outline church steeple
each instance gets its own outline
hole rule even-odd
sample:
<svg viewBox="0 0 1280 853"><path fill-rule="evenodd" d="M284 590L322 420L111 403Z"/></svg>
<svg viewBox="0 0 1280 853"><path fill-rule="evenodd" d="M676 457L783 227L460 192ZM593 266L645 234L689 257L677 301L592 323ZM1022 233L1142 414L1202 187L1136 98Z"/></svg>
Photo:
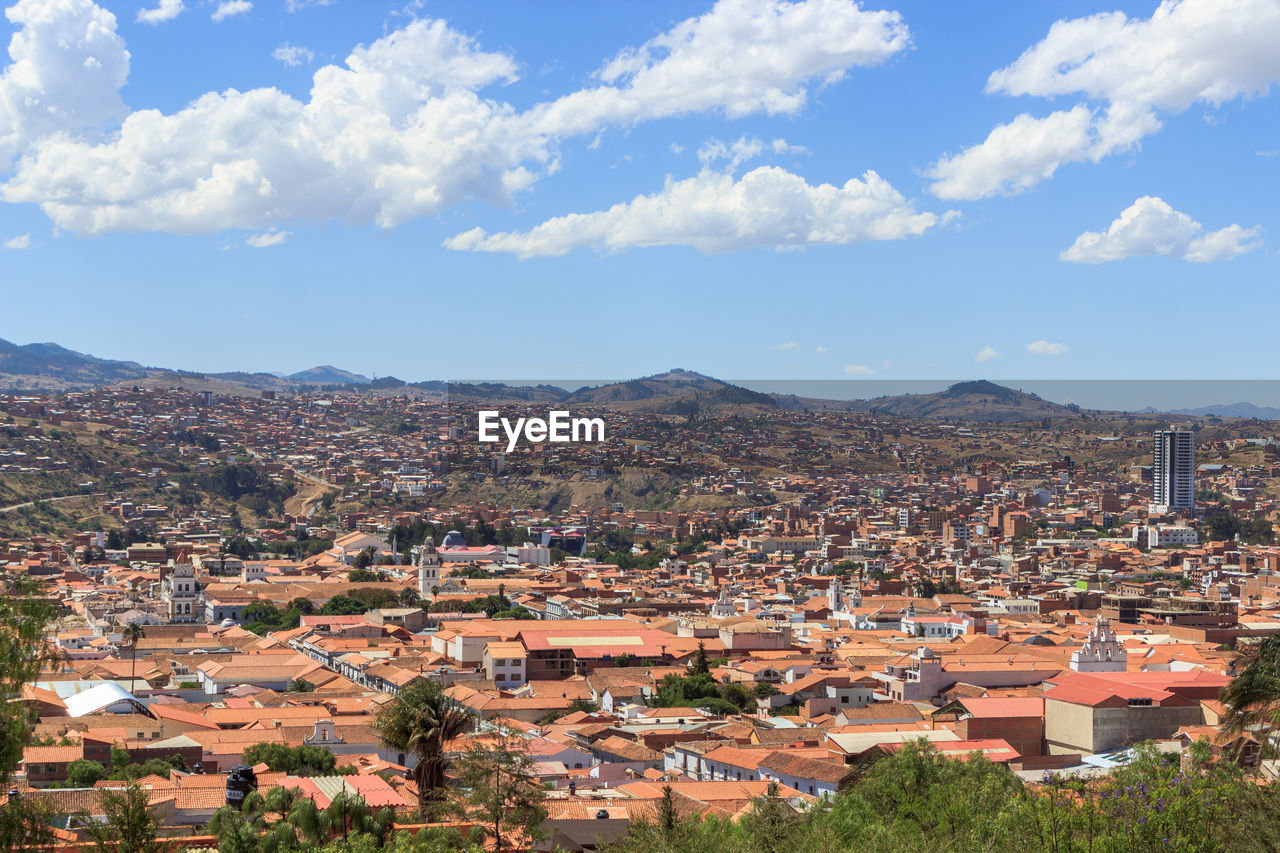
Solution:
<svg viewBox="0 0 1280 853"><path fill-rule="evenodd" d="M1100 617L1096 621L1083 645L1072 654L1070 669L1080 672L1123 672L1127 670L1127 653L1110 627L1109 621Z"/></svg>
<svg viewBox="0 0 1280 853"><path fill-rule="evenodd" d="M440 575L441 559L432 538L428 533L419 551L418 563L419 585L419 593L422 599L427 600L433 599L435 594L434 589L438 588L440 581Z"/></svg>

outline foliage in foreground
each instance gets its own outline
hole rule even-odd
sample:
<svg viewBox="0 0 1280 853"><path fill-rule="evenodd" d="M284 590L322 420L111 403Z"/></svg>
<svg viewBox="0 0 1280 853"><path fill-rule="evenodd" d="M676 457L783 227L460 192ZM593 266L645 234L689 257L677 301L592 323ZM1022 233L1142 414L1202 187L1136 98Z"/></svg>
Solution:
<svg viewBox="0 0 1280 853"><path fill-rule="evenodd" d="M730 853L779 853L802 850L843 853L866 849L952 853L1018 850L1024 853L1137 853L1141 851L1176 850L1208 853L1280 851L1280 786L1258 786L1231 764L1209 762L1207 744L1197 744L1186 763L1144 745L1131 765L1093 781L1047 774L1041 783L1025 786L1013 773L980 757L965 761L942 758L927 743L911 744L874 764L857 784L825 805L802 814L789 813L777 800L763 797L755 812L736 823L698 815L679 820L635 824L626 836L603 848L608 853L699 853L710 849Z"/></svg>

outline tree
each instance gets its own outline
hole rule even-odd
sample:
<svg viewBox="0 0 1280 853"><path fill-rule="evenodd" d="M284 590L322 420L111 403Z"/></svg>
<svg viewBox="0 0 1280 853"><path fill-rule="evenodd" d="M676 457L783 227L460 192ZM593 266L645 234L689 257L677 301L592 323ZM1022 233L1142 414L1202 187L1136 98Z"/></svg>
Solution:
<svg viewBox="0 0 1280 853"><path fill-rule="evenodd" d="M127 625L122 632L122 637L123 641L128 643L131 653L131 668L130 691L136 689L135 685L136 673L136 661L137 641L145 637L145 630L141 623L135 622Z"/></svg>
<svg viewBox="0 0 1280 853"><path fill-rule="evenodd" d="M421 601L421 596L418 590L412 587L406 587L398 596L400 604L405 607L413 607L419 605Z"/></svg>
<svg viewBox="0 0 1280 853"><path fill-rule="evenodd" d="M85 820L84 831L102 853L159 853L161 848L157 838L163 823L161 816L150 808L149 792L138 784L132 784L121 790L101 789L100 805L106 821Z"/></svg>
<svg viewBox="0 0 1280 853"><path fill-rule="evenodd" d="M436 815L445 797L444 773L451 764L445 753L445 745L470 729L474 718L465 708L446 695L440 683L423 679L400 690L392 701L386 704L373 724L384 743L391 748L416 756L416 763L412 772L418 787L420 813L424 820Z"/></svg>
<svg viewBox="0 0 1280 853"><path fill-rule="evenodd" d="M320 746L304 744L294 748L280 743L256 743L243 750L242 757L244 763L252 765L264 763L273 771L283 772L300 776L317 776L328 775L334 771L336 758L330 751Z"/></svg>
<svg viewBox="0 0 1280 853"><path fill-rule="evenodd" d="M694 659L690 665L689 669L692 674L709 674L710 669L704 641L700 641L697 648L697 652Z"/></svg>
<svg viewBox="0 0 1280 853"><path fill-rule="evenodd" d="M107 769L99 762L91 760L80 759L67 764L67 781L69 786L73 788L90 788L107 776Z"/></svg>
<svg viewBox="0 0 1280 853"><path fill-rule="evenodd" d="M57 659L54 648L45 641L46 628L53 622L55 613L53 605L44 595L45 589L39 581L27 576L0 575L0 696L4 701L0 701L0 784L7 787L13 771L22 757L34 719L34 713L25 703L10 700L21 695L23 686L37 679L44 667Z"/></svg>
<svg viewBox="0 0 1280 853"><path fill-rule="evenodd" d="M19 795L15 796L11 793L0 813L0 850L35 850L54 843L55 839L53 826L57 816L52 802L42 798Z"/></svg>
<svg viewBox="0 0 1280 853"><path fill-rule="evenodd" d="M1222 737L1229 740L1247 732L1251 732L1266 749L1273 744L1273 736L1280 727L1280 635L1270 635L1241 658L1247 662L1235 679L1222 690L1220 699L1227 706L1228 714L1222 725Z"/></svg>
<svg viewBox="0 0 1280 853"><path fill-rule="evenodd" d="M493 841L496 853L502 853L512 833L523 831L510 849L527 849L525 833L528 841L536 840L546 811L543 805L545 790L533 773L533 764L523 741L502 730L495 738L483 744L473 744L458 761L458 776L460 785L469 791L465 799L466 815L480 823Z"/></svg>

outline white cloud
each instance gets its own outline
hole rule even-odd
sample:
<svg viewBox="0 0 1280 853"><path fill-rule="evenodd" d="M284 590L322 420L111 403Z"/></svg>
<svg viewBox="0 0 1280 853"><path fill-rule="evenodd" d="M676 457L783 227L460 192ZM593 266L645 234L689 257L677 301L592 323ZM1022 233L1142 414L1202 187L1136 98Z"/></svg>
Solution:
<svg viewBox="0 0 1280 853"><path fill-rule="evenodd" d="M731 175L704 170L688 180L675 181L669 178L661 192L640 196L602 211L551 218L527 232L489 234L479 227L445 240L445 247L458 250L514 253L522 258L564 254L583 245L616 252L634 246L687 245L710 254L761 246L788 247L894 239L918 235L948 217L918 210L873 170L838 187L829 184L809 185L803 178L778 167L761 166L735 180Z"/></svg>
<svg viewBox="0 0 1280 853"><path fill-rule="evenodd" d="M865 365L859 364L847 364L844 368L844 373L848 375L859 376L873 375L875 371L871 368Z"/></svg>
<svg viewBox="0 0 1280 853"><path fill-rule="evenodd" d="M800 349L800 344L792 341L776 345L775 349L784 350L796 350Z"/></svg>
<svg viewBox="0 0 1280 853"><path fill-rule="evenodd" d="M272 229L265 232L252 235L246 239L246 244L255 248L265 248L283 244L287 239L291 232Z"/></svg>
<svg viewBox="0 0 1280 853"><path fill-rule="evenodd" d="M937 197L949 200L982 198L998 194L1012 194L1020 192L1051 176L1061 164L1088 158L1093 144L1091 134L1092 112L1081 104L1068 111L1057 111L1042 119L1024 113L1007 124L996 126L984 142L953 156L945 155L926 174L935 180L928 189Z"/></svg>
<svg viewBox="0 0 1280 853"><path fill-rule="evenodd" d="M175 19L185 8L182 0L159 0L158 5L152 9L139 9L136 16L138 22L155 25Z"/></svg>
<svg viewBox="0 0 1280 853"><path fill-rule="evenodd" d="M328 6L333 4L337 0L286 0L285 6L288 12L296 12L310 7L319 6Z"/></svg>
<svg viewBox="0 0 1280 853"><path fill-rule="evenodd" d="M1061 343L1042 340L1038 340L1026 345L1027 352L1039 356L1054 356L1063 354L1068 351L1068 347Z"/></svg>
<svg viewBox="0 0 1280 853"><path fill-rule="evenodd" d="M253 3L248 0L223 0L211 15L211 19L215 22L220 22L229 17L246 14L253 8Z"/></svg>
<svg viewBox="0 0 1280 853"><path fill-rule="evenodd" d="M1234 224L1217 231L1205 233L1203 226L1158 197L1143 196L1123 211L1105 232L1085 232L1078 237L1073 245L1060 254L1061 260L1082 263L1099 263L1139 256L1157 255L1182 258L1189 261L1204 262L1230 259L1258 247L1259 228L1245 228Z"/></svg>
<svg viewBox="0 0 1280 853"><path fill-rule="evenodd" d="M1161 129L1158 110L1177 115L1198 102L1217 105L1239 97L1264 94L1280 80L1280 6L1275 0L1164 0L1149 18L1129 18L1120 11L1054 22L1045 38L1024 52L1014 63L989 75L987 93L1049 98L1077 94L1087 102L1038 120L1025 115L995 129L987 140L953 157L943 157L929 173L937 181L930 189L943 198L978 198L999 193L1020 192L1048 178L1061 164L1098 159L1136 146L1143 137ZM1055 138L1055 131L1066 131L1066 138Z"/></svg>
<svg viewBox="0 0 1280 853"><path fill-rule="evenodd" d="M680 155L684 150L683 146L673 142L669 147L671 152L676 155Z"/></svg>
<svg viewBox="0 0 1280 853"><path fill-rule="evenodd" d="M8 20L16 29L8 45L10 63L0 75L0 171L4 171L8 161L35 139L57 132L98 128L128 113L118 92L128 79L130 55L116 32L116 17L88 0L63 0L52 8L34 0L21 0L4 11Z"/></svg>
<svg viewBox="0 0 1280 853"><path fill-rule="evenodd" d="M303 64L310 65L314 58L314 52L307 48L288 43L276 47L271 56L289 67L297 67Z"/></svg>
<svg viewBox="0 0 1280 853"><path fill-rule="evenodd" d="M13 237L5 241L3 245L5 249L14 250L19 250L31 248L32 242L29 232L24 234Z"/></svg>
<svg viewBox="0 0 1280 853"><path fill-rule="evenodd" d="M975 355L975 361L979 363L984 363L990 360L1002 356L996 349L989 345L984 345Z"/></svg>
<svg viewBox="0 0 1280 853"><path fill-rule="evenodd" d="M736 170L737 166L746 161L758 157L764 150L764 144L760 139L743 136L734 142L727 144L713 138L704 143L697 151L698 159L705 165L709 165L721 160L728 161L727 171L732 172Z"/></svg>
<svg viewBox="0 0 1280 853"><path fill-rule="evenodd" d="M698 158L706 167L723 160L727 162L726 171L733 172L744 162L761 156L767 149L776 154L793 153L810 153L803 146L791 145L784 139L774 139L768 146L759 138L743 136L730 144L714 138L709 139L700 146L697 152Z"/></svg>
<svg viewBox="0 0 1280 853"><path fill-rule="evenodd" d="M827 347L822 345L817 345L815 348L815 352L819 354L826 353L827 351Z"/></svg>
<svg viewBox="0 0 1280 853"><path fill-rule="evenodd" d="M2 108L19 119L0 122L9 144L0 154L24 154L0 194L8 202L38 204L57 226L82 234L142 230L201 233L231 228L260 229L300 219L338 219L390 227L473 200L503 205L562 164L557 147L566 138L595 134L605 127L697 112L793 114L804 105L810 88L837 81L853 67L877 64L910 45L907 30L897 12L863 11L851 0L720 0L710 11L613 58L598 74L596 85L521 111L480 91L517 78L517 62L505 53L484 51L474 40L439 21L419 19L351 53L343 67L328 65L315 71L309 101L302 102L274 88L205 93L174 114L142 109L131 114L105 138L53 132L98 125L125 112L119 96L129 65L112 16L85 0L58 0L48 11L34 0L22 0L7 13L19 28L10 47L16 63L5 71ZM102 71L84 73L85 38L110 46ZM19 49L39 35L46 52L27 59L29 67L16 71ZM97 18L85 36L84 21Z"/></svg>

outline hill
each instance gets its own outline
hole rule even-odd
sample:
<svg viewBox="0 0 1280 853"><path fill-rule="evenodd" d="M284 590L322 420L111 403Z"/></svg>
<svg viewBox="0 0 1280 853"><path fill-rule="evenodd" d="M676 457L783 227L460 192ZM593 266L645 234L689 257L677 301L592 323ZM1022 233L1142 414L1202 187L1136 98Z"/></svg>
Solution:
<svg viewBox="0 0 1280 853"><path fill-rule="evenodd" d="M74 351L53 343L33 343L21 346L0 338L0 388L62 390L98 386L147 377L155 371L133 362L107 360Z"/></svg>
<svg viewBox="0 0 1280 853"><path fill-rule="evenodd" d="M942 392L927 394L913 394L885 397L862 401L850 408L899 417L918 418L986 423L1008 423L1077 416L1079 407L1065 406L1047 401L1033 394L1005 387L986 380L957 382Z"/></svg>
<svg viewBox="0 0 1280 853"><path fill-rule="evenodd" d="M597 405L634 411L681 415L717 412L728 408L747 407L778 408L778 403L771 396L688 370L674 369L663 373L618 383L580 388L565 398L566 404Z"/></svg>
<svg viewBox="0 0 1280 853"><path fill-rule="evenodd" d="M292 382L303 384L328 385L341 385L348 384L359 385L368 384L373 381L368 377L335 367L331 365L322 365L288 375L286 379Z"/></svg>
<svg viewBox="0 0 1280 853"><path fill-rule="evenodd" d="M1187 408L1171 410L1171 414L1177 414L1197 416L1210 416L1267 420L1280 420L1280 408L1265 406L1258 406L1254 404L1245 402L1240 402L1229 404L1220 404L1191 408Z"/></svg>

